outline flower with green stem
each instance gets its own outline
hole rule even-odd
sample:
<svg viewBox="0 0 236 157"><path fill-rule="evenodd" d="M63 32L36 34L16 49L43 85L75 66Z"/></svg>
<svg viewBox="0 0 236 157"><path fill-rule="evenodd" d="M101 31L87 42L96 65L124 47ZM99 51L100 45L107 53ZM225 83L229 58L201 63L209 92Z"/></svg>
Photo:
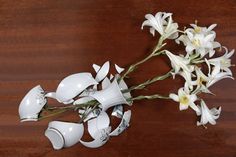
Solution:
<svg viewBox="0 0 236 157"><path fill-rule="evenodd" d="M217 108L219 109L215 108L209 109L203 100L201 100L201 106L198 106L200 110L200 112L196 114L198 114L198 116L202 116L201 117L200 121L197 122L197 126L203 125L204 126L208 123L213 124L211 125L215 125L216 124L216 120L219 118L221 111L221 107Z"/></svg>
<svg viewBox="0 0 236 157"><path fill-rule="evenodd" d="M179 102L179 107L180 111L188 109L190 106L194 111L199 112L200 112L198 107L196 106L194 102L198 99L197 98L196 94L191 94L190 91L186 85L183 89L183 87L178 90L178 95L173 93L170 93L169 96L171 99L177 102Z"/></svg>
<svg viewBox="0 0 236 157"><path fill-rule="evenodd" d="M148 20L145 20L142 24L141 28L142 30L144 26L150 26L150 33L154 36L156 30L163 38L164 39L174 39L178 37L178 24L173 22L172 17L172 13L159 12L154 16L151 14L146 14L145 17Z"/></svg>

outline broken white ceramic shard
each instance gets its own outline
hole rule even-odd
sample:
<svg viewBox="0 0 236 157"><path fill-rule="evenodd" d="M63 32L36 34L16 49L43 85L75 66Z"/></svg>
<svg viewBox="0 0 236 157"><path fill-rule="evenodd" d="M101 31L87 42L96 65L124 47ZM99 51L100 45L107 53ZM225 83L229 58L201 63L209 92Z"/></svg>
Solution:
<svg viewBox="0 0 236 157"><path fill-rule="evenodd" d="M45 93L45 97L56 99L56 93L54 92L50 92L46 94Z"/></svg>
<svg viewBox="0 0 236 157"><path fill-rule="evenodd" d="M82 97L73 102L73 105L77 105L86 103L93 100L96 100L92 97L86 96L88 97Z"/></svg>
<svg viewBox="0 0 236 157"><path fill-rule="evenodd" d="M99 82L103 80L107 75L109 71L110 67L110 64L108 60L107 63L106 61L97 73L96 77L95 78L96 81Z"/></svg>
<svg viewBox="0 0 236 157"><path fill-rule="evenodd" d="M79 94L83 91L88 87L92 85L98 84L97 83L95 79L94 79L90 73L76 73L78 74L73 74L63 79L60 83L56 91L56 97L59 102L66 102L70 101Z"/></svg>
<svg viewBox="0 0 236 157"><path fill-rule="evenodd" d="M119 74L124 71L124 68L119 67L116 63L115 65L115 68L116 70Z"/></svg>
<svg viewBox="0 0 236 157"><path fill-rule="evenodd" d="M111 73L110 75L110 79L111 81L114 77Z"/></svg>
<svg viewBox="0 0 236 157"><path fill-rule="evenodd" d="M102 89L104 89L108 87L111 83L111 81L106 77L102 82Z"/></svg>
<svg viewBox="0 0 236 157"><path fill-rule="evenodd" d="M89 95L92 97L96 99L101 105L102 110L105 111L109 108L116 105L121 104L128 104L128 103L124 97L121 91L116 79L114 79L114 81L105 89L98 91L97 91L93 94Z"/></svg>
<svg viewBox="0 0 236 157"><path fill-rule="evenodd" d="M108 127L110 123L110 121L109 117L106 112L102 111L97 117L88 121L88 131L92 138L93 137L95 140L96 133L97 131Z"/></svg>
<svg viewBox="0 0 236 157"><path fill-rule="evenodd" d="M40 112L46 103L47 101L44 94L45 94L44 91L40 85L38 85L30 90L25 96L22 100L19 107L19 114L21 121L21 122L26 121L37 121L38 119L39 112Z"/></svg>
<svg viewBox="0 0 236 157"><path fill-rule="evenodd" d="M80 97L87 97L96 92L98 90L90 89L92 88L88 89L87 89L82 92L79 96Z"/></svg>
<svg viewBox="0 0 236 157"><path fill-rule="evenodd" d="M84 128L83 124L75 123L63 122L57 121L54 121L50 122L48 127L46 131L45 132L45 136L49 139L52 144L53 148L57 150L61 149L64 147L69 147L79 142L84 132Z"/></svg>
<svg viewBox="0 0 236 157"><path fill-rule="evenodd" d="M97 73L101 67L98 65L96 64L91 65L93 66L93 68L95 71Z"/></svg>
<svg viewBox="0 0 236 157"><path fill-rule="evenodd" d="M88 114L87 117L82 121L85 122L92 119L96 117L100 114L101 110L102 109L95 109L95 110ZM88 109L88 111L89 111L89 110ZM82 117L82 116L81 115L81 117Z"/></svg>
<svg viewBox="0 0 236 157"><path fill-rule="evenodd" d="M128 88L128 87L124 80L122 79L121 81L120 79L119 86L122 92L122 90L127 90ZM122 94L124 95L125 99L129 99L132 98L131 94L129 91ZM120 75L117 75L115 76L117 80L118 79L120 78ZM132 105L132 101L130 101L129 105L131 106Z"/></svg>
<svg viewBox="0 0 236 157"><path fill-rule="evenodd" d="M54 92L50 92L46 94L45 97L55 99L58 101L56 97L56 93ZM72 99L69 100L61 103L66 104L70 104L74 102L74 100Z"/></svg>
<svg viewBox="0 0 236 157"><path fill-rule="evenodd" d="M129 128L129 124L131 116L131 111L129 110L125 112L122 118L121 122L117 128L112 131L109 135L112 136L117 136L123 132L128 126Z"/></svg>
<svg viewBox="0 0 236 157"><path fill-rule="evenodd" d="M123 116L123 105L118 105L114 106L114 107L111 115L114 116L118 118L122 118Z"/></svg>
<svg viewBox="0 0 236 157"><path fill-rule="evenodd" d="M81 144L87 147L92 148L97 148L103 146L109 139L109 134L111 130L111 127L107 127L109 128L106 128L99 130L96 131L95 138L93 141L89 142L85 142L81 140L80 139Z"/></svg>

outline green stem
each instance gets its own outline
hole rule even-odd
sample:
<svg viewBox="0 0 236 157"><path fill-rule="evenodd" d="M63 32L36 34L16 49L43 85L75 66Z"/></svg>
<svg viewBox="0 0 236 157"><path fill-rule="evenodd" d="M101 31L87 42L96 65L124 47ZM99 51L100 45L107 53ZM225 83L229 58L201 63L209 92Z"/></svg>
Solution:
<svg viewBox="0 0 236 157"><path fill-rule="evenodd" d="M130 65L127 71L123 74L119 80L121 80L128 76L128 74L129 74L135 70L138 66L139 65L145 62L154 56L155 56L159 55L163 53L163 51L158 52L158 51L167 44L164 43L163 45L163 39L164 41L163 37L160 37L160 38L157 45L156 46L150 54L146 57L140 61L134 64Z"/></svg>
<svg viewBox="0 0 236 157"><path fill-rule="evenodd" d="M138 100L146 99L150 100L155 99L171 99L168 97L157 94L153 94L155 95L147 95L149 96L145 95L147 96L142 95L132 98L133 101Z"/></svg>
<svg viewBox="0 0 236 157"><path fill-rule="evenodd" d="M147 80L144 82L138 85L130 87L129 89L123 90L122 89L122 93L126 93L131 91L134 90L139 90L144 88L149 85L161 80L163 80L171 76L171 72L173 72L173 69L171 70L167 73L163 75L159 76L155 76L154 78Z"/></svg>

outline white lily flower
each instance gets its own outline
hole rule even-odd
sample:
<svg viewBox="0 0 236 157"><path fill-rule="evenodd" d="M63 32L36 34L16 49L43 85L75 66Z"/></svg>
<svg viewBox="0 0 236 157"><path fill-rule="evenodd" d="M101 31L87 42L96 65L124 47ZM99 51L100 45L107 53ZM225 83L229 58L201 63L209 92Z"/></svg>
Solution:
<svg viewBox="0 0 236 157"><path fill-rule="evenodd" d="M180 110L184 110L188 109L189 106L194 110L197 112L200 112L199 108L196 106L194 102L197 100L197 96L194 94L190 94L190 93L189 89L185 87L184 89L183 87L178 90L178 95L174 94L175 93L170 93L169 97L173 100L177 102L179 102L179 108Z"/></svg>
<svg viewBox="0 0 236 157"><path fill-rule="evenodd" d="M150 26L150 32L154 37L156 31L162 36L163 36L164 39L168 38L169 39L174 39L178 37L178 24L173 22L172 17L172 13L160 12L159 12L154 16L151 14L146 14L145 17L148 20L145 20L142 24L141 28L142 30L144 26Z"/></svg>
<svg viewBox="0 0 236 157"><path fill-rule="evenodd" d="M235 50L234 49L229 52L228 53L228 49L226 47L222 47L225 49L225 54L222 56L215 58L210 59L208 60L209 64L216 66L218 64L220 65L220 69L225 71L226 72L230 73L232 76L232 73L230 69L228 68L232 66L230 57L234 54Z"/></svg>
<svg viewBox="0 0 236 157"><path fill-rule="evenodd" d="M220 115L221 111L221 107L218 108L220 109L213 108L210 110L207 106L203 100L201 100L201 107L198 108L200 108L200 112L198 113L199 117L201 114L201 118L200 121L197 122L197 126L203 125L203 126L207 124L208 123L213 124L211 125L215 125L216 123L216 119L218 119Z"/></svg>
<svg viewBox="0 0 236 157"><path fill-rule="evenodd" d="M217 82L225 78L229 78L234 79L232 76L231 70L229 73L229 71L227 72L222 72L221 70L220 63L219 63L214 66L212 72L211 69L210 64L208 60L206 58L205 61L207 63L209 71L208 76L209 79L207 83L206 82L206 87L210 87L211 86Z"/></svg>
<svg viewBox="0 0 236 157"><path fill-rule="evenodd" d="M200 27L196 25L192 24L191 26L194 28L189 28L185 30L185 34L180 36L176 41L179 44L181 40L186 47L187 56L192 55L194 52L195 49L195 53L200 55L201 58L207 54L208 52L210 57L211 57L215 54L215 50L214 49L219 47L221 46L220 43L214 41L216 36L216 33L213 31L212 30L216 25L214 24L207 28L205 27Z"/></svg>
<svg viewBox="0 0 236 157"><path fill-rule="evenodd" d="M197 93L199 91L206 93L208 93L212 94L213 93L209 91L205 84L209 81L208 75L207 77L204 73L203 73L199 67L195 66L195 71L197 79L191 83L193 84L191 85L195 85L197 86L194 92L195 93Z"/></svg>
<svg viewBox="0 0 236 157"><path fill-rule="evenodd" d="M172 66L174 70L174 74L176 74L180 72L181 70L187 73L191 73L191 69L188 65L190 62L190 60L180 56L175 55L170 52L166 50L165 52L168 57L169 58L171 62L171 66Z"/></svg>

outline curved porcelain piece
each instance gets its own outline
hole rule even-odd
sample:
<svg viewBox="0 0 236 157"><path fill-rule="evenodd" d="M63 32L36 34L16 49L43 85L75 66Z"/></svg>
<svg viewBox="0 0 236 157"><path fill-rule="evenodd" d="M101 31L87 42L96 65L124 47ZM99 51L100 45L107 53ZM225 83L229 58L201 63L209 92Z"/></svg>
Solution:
<svg viewBox="0 0 236 157"><path fill-rule="evenodd" d="M101 110L102 109L96 109L91 112L91 110L92 108L85 110L80 109L79 111L78 111L80 115L79 115L82 119L82 116L86 111L87 113L90 112L83 121L84 122L85 122L96 117L100 114Z"/></svg>
<svg viewBox="0 0 236 157"><path fill-rule="evenodd" d="M45 93L45 97L56 99L56 93L54 92L50 92L46 94Z"/></svg>
<svg viewBox="0 0 236 157"><path fill-rule="evenodd" d="M96 137L93 141L89 142L85 142L81 140L80 141L81 144L87 147L92 148L97 148L103 146L109 139L109 134L111 130L111 127L107 127L109 128L106 128L96 131L95 137Z"/></svg>
<svg viewBox="0 0 236 157"><path fill-rule="evenodd" d="M56 96L56 92L50 92L46 94L45 97L55 99L57 100ZM70 104L74 102L74 100L72 99L69 100L61 103L66 104Z"/></svg>
<svg viewBox="0 0 236 157"><path fill-rule="evenodd" d="M123 131L129 127L129 124L131 116L131 111L129 110L125 112L122 118L121 122L117 128L112 131L109 135L112 136L117 136L123 132Z"/></svg>
<svg viewBox="0 0 236 157"><path fill-rule="evenodd" d="M124 68L119 67L116 63L115 65L115 68L116 70L119 74L124 71Z"/></svg>
<svg viewBox="0 0 236 157"><path fill-rule="evenodd" d="M94 100L94 98L89 96L85 96L87 97L82 97L73 102L73 105L77 105L86 103L90 101Z"/></svg>
<svg viewBox="0 0 236 157"><path fill-rule="evenodd" d="M116 105L121 104L128 104L128 103L121 92L121 91L116 79L114 79L114 81L105 89L98 91L93 94L89 95L94 98L99 102L100 102L101 106L103 111L105 111L109 108Z"/></svg>
<svg viewBox="0 0 236 157"><path fill-rule="evenodd" d="M22 100L19 107L19 114L21 121L21 122L26 121L37 121L38 119L38 115L39 113L42 109L46 103L47 101L44 95L45 94L44 91L40 85L38 85L30 90L25 96Z"/></svg>
<svg viewBox="0 0 236 157"><path fill-rule="evenodd" d="M75 97L83 91L88 87L92 85L93 85L97 84L96 80L92 77L91 73L75 73L77 74L73 74L63 79L60 83L56 91L56 97L59 102L69 102Z"/></svg>
<svg viewBox="0 0 236 157"><path fill-rule="evenodd" d="M92 138L93 136L94 140L96 137L96 133L97 131L108 127L110 123L110 120L108 114L106 112L102 111L96 118L89 120L87 124L88 124L88 131Z"/></svg>
<svg viewBox="0 0 236 157"><path fill-rule="evenodd" d="M120 79L119 86L121 90L125 90L129 88L128 87L124 80L122 79L121 81ZM130 92L125 92L127 93L123 93L124 97L127 99L133 98L132 97ZM116 79L120 78L120 75L118 74L114 77L116 77ZM132 104L132 102L129 102L131 103L127 104L131 106Z"/></svg>
<svg viewBox="0 0 236 157"><path fill-rule="evenodd" d="M108 87L111 83L111 81L106 77L102 82L102 89L104 89Z"/></svg>
<svg viewBox="0 0 236 157"><path fill-rule="evenodd" d="M107 63L106 61L97 73L96 77L95 78L96 81L99 82L104 79L107 75L109 71L110 67L110 64L108 60Z"/></svg>
<svg viewBox="0 0 236 157"><path fill-rule="evenodd" d="M117 117L118 118L122 118L123 116L123 105L121 104L122 105L118 105L114 106L113 110L111 115Z"/></svg>
<svg viewBox="0 0 236 157"><path fill-rule="evenodd" d="M101 67L99 65L95 64L92 65L94 70L95 70L96 74L100 69Z"/></svg>
<svg viewBox="0 0 236 157"><path fill-rule="evenodd" d="M84 128L83 124L75 123L63 122L57 121L54 121L50 122L48 127L46 131L45 132L45 136L49 139L52 144L53 148L57 150L61 149L64 147L69 147L79 142L84 132Z"/></svg>
<svg viewBox="0 0 236 157"><path fill-rule="evenodd" d="M110 75L110 78L108 79L112 80L114 77L111 73Z"/></svg>

